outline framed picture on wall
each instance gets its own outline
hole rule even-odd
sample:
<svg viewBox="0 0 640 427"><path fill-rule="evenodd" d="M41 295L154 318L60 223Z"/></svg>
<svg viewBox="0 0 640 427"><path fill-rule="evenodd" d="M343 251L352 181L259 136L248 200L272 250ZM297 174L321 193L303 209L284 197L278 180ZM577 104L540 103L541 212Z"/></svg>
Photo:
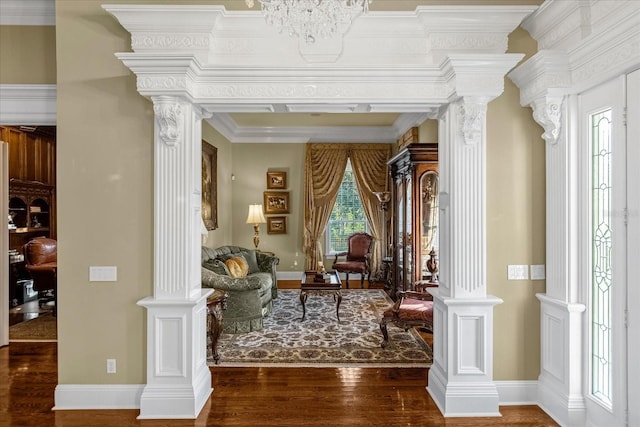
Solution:
<svg viewBox="0 0 640 427"><path fill-rule="evenodd" d="M284 171L271 171L267 173L267 189L287 189L287 173Z"/></svg>
<svg viewBox="0 0 640 427"><path fill-rule="evenodd" d="M263 205L265 214L280 214L289 213L289 192L275 192L265 191Z"/></svg>
<svg viewBox="0 0 640 427"><path fill-rule="evenodd" d="M201 200L202 218L207 230L214 230L218 228L217 206L217 148L202 140L202 181Z"/></svg>
<svg viewBox="0 0 640 427"><path fill-rule="evenodd" d="M286 216L274 216L272 217L267 217L267 234L286 234L287 230L286 229Z"/></svg>

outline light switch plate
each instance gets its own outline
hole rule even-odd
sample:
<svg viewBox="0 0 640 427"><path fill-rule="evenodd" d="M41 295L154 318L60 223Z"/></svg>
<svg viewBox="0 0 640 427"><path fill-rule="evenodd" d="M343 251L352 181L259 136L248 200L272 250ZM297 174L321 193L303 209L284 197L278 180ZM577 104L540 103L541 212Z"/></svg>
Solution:
<svg viewBox="0 0 640 427"><path fill-rule="evenodd" d="M545 280L545 265L530 265L530 270L531 280Z"/></svg>
<svg viewBox="0 0 640 427"><path fill-rule="evenodd" d="M508 265L508 280L528 280L528 276L529 270L528 265Z"/></svg>
<svg viewBox="0 0 640 427"><path fill-rule="evenodd" d="M100 281L113 282L117 281L117 266L89 266L89 281Z"/></svg>

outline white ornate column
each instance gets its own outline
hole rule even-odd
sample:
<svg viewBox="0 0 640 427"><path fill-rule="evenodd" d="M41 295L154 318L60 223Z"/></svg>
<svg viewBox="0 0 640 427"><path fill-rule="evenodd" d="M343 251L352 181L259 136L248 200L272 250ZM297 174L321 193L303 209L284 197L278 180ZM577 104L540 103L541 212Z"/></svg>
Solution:
<svg viewBox="0 0 640 427"><path fill-rule="evenodd" d="M564 425L580 426L585 424L585 408L582 379L583 360L582 324L585 305L580 303L578 284L578 235L579 213L577 171L578 156L576 118L571 116L577 111L576 98L567 94L571 83L568 56L563 52L542 50L508 75L521 90L521 105L532 107L534 120L544 128L546 167L546 293L537 294L541 307L541 362L538 389L539 405Z"/></svg>
<svg viewBox="0 0 640 427"><path fill-rule="evenodd" d="M486 237L485 204L486 197L485 174L485 131L487 98L465 98L449 105L440 122L439 152L440 175L440 223L441 243L440 286L434 294L434 345L433 364L430 370L427 389L444 416L499 416L499 396L493 380L493 307L503 301L498 298L486 295Z"/></svg>
<svg viewBox="0 0 640 427"><path fill-rule="evenodd" d="M198 108L178 97L168 96L153 96L155 119L154 138L154 295L141 300L137 303L147 309L147 382L140 400L140 418L196 418L211 393L211 374L206 363L206 297L212 292L201 288L200 272L201 172L201 116Z"/></svg>

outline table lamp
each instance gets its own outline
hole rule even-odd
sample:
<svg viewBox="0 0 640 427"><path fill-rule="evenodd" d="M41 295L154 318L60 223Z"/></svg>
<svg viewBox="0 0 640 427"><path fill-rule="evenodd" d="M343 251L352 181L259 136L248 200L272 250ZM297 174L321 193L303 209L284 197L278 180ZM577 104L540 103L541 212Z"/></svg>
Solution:
<svg viewBox="0 0 640 427"><path fill-rule="evenodd" d="M249 209L248 216L246 222L248 224L254 224L254 234L253 241L256 249L258 248L259 242L259 223L266 223L266 220L263 214L263 206L260 204L255 204L253 205L249 205Z"/></svg>

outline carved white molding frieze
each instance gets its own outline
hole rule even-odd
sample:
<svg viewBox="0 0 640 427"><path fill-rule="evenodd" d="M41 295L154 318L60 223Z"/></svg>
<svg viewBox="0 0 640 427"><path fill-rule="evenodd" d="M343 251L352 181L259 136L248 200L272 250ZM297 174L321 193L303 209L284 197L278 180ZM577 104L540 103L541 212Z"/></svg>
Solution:
<svg viewBox="0 0 640 427"><path fill-rule="evenodd" d="M453 87L450 83L428 82L418 85L412 85L399 79L395 81L385 81L383 85L378 81L374 83L363 81L340 82L336 81L318 82L311 84L292 82L255 83L251 82L227 84L223 83L204 85L199 85L195 95L204 102L228 98L270 101L284 99L303 101L313 98L347 102L359 99L368 98L373 90L377 94L376 99L385 100L396 103L399 99L410 100L422 100L426 99L444 102L453 92Z"/></svg>
<svg viewBox="0 0 640 427"><path fill-rule="evenodd" d="M208 50L210 43L210 37L208 34L186 33L177 33L149 34L139 33L131 36L131 43L133 51L150 50L163 50L170 49L189 50L194 49L199 50L204 49Z"/></svg>
<svg viewBox="0 0 640 427"><path fill-rule="evenodd" d="M469 100L465 100L458 105L459 111L459 130L463 136L465 144L470 145L477 145L481 140L483 130L486 120L486 113L487 105L488 104Z"/></svg>
<svg viewBox="0 0 640 427"><path fill-rule="evenodd" d="M605 76L612 71L616 73L621 69L627 68L632 64L637 61L640 56L640 29L636 37L625 40L621 43L610 47L595 55L591 54L587 61L581 61L580 65L575 67L572 73L572 80L577 83L590 82L594 80L598 80L599 76ZM639 19L638 25L640 25Z"/></svg>
<svg viewBox="0 0 640 427"><path fill-rule="evenodd" d="M140 76L137 80L137 87L139 91L145 91L162 89L163 90L182 90L187 89L187 84L185 76L166 76Z"/></svg>
<svg viewBox="0 0 640 427"><path fill-rule="evenodd" d="M477 53L478 50L486 50L492 52L503 52L507 51L508 37L502 33L491 34L473 33L462 34L458 33L445 34L439 33L429 35L429 47L434 50L443 50L449 52L453 50L466 51L473 51Z"/></svg>
<svg viewBox="0 0 640 427"><path fill-rule="evenodd" d="M177 145L182 137L182 125L183 121L182 112L182 106L178 103L172 103L160 102L154 104L154 112L159 128L159 139L169 146L173 146Z"/></svg>
<svg viewBox="0 0 640 427"><path fill-rule="evenodd" d="M533 112L533 117L535 121L543 127L545 131L542 136L548 144L555 145L558 141L561 128L561 117L563 97L545 97L534 101L531 105Z"/></svg>

